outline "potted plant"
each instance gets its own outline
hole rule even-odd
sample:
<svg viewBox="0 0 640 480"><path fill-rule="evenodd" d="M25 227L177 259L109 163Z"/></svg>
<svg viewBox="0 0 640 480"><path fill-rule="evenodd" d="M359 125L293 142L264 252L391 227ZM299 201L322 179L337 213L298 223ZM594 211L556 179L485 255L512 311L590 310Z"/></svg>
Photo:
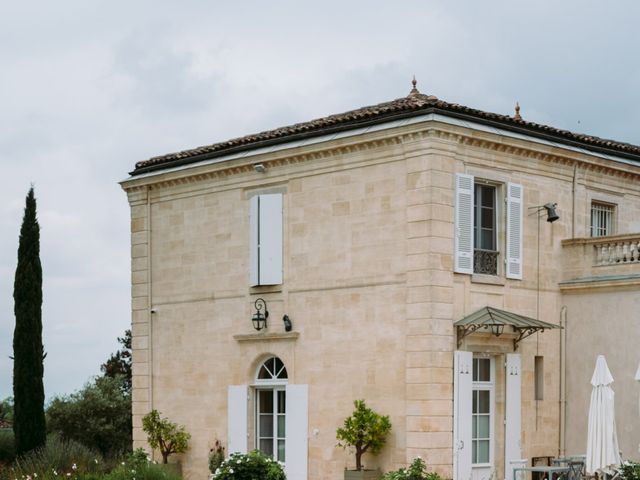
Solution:
<svg viewBox="0 0 640 480"><path fill-rule="evenodd" d="M382 416L367 407L364 400L355 400L354 404L355 408L351 416L345 419L343 427L337 429L336 435L338 440L338 445L344 448L351 447L355 448L356 470L345 470L344 480L378 480L381 476L380 470L368 470L363 468L362 457L364 453L377 454L385 444L387 435L391 429L391 423L388 416Z"/></svg>
<svg viewBox="0 0 640 480"><path fill-rule="evenodd" d="M174 469L176 473L181 474L181 468L179 463L175 464L168 464L168 458L171 454L187 452L188 444L191 437L185 430L184 426L179 426L165 418L161 418L159 412L154 409L142 418L143 430L147 435L147 441L151 448L160 450L163 465L171 465L170 469Z"/></svg>

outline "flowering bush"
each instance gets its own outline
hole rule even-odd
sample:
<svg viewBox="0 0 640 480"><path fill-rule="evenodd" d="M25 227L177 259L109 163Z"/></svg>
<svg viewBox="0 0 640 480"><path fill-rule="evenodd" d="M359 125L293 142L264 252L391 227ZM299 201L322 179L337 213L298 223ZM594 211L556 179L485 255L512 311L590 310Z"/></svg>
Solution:
<svg viewBox="0 0 640 480"><path fill-rule="evenodd" d="M441 480L441 478L436 472L428 472L425 462L419 457L417 457L408 468L402 468L396 471L388 472L383 476L383 480Z"/></svg>
<svg viewBox="0 0 640 480"><path fill-rule="evenodd" d="M640 480L640 463L632 462L628 461L624 461L617 470L618 470L620 480Z"/></svg>
<svg viewBox="0 0 640 480"><path fill-rule="evenodd" d="M245 480L249 479L264 480L286 480L286 476L281 464L257 450L255 450L247 454L233 453L228 459L223 462L213 474L214 480Z"/></svg>

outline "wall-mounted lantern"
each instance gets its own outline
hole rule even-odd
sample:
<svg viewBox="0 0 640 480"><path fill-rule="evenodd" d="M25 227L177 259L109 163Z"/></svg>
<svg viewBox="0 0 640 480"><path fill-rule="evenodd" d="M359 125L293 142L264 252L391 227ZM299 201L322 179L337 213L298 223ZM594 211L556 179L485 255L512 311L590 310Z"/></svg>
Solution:
<svg viewBox="0 0 640 480"><path fill-rule="evenodd" d="M253 326L255 330L259 331L267 327L267 321L269 314L266 303L263 298L258 298L254 303L256 310L255 314L252 316L252 320Z"/></svg>

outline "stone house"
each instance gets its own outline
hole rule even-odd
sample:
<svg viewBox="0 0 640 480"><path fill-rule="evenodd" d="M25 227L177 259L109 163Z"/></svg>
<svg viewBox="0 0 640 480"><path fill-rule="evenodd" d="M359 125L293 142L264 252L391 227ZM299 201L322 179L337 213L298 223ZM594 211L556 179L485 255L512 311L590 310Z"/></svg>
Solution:
<svg viewBox="0 0 640 480"><path fill-rule="evenodd" d="M365 456L365 466L389 470L405 465L418 455L448 479L511 478L512 460L581 452L583 404L575 399L588 383L596 353L597 339L589 337L608 316L607 337L613 339L638 311L638 269L640 148L528 122L522 118L479 111L419 93L415 85L408 96L385 103L253 135L140 161L122 185L128 196L131 218L134 445L146 445L140 418L154 407L192 433L191 450L181 458L186 475L193 478L206 475L208 451L218 438L230 452L259 448L284 462L291 480L341 478L343 469L353 466L353 456L336 447L335 432L359 398L391 418L393 428L386 446L378 457Z"/></svg>

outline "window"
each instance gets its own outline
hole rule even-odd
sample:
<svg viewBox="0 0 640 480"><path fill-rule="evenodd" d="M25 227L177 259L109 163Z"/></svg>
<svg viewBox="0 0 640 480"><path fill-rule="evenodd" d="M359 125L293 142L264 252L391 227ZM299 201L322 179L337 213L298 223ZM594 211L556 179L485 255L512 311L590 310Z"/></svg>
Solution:
<svg viewBox="0 0 640 480"><path fill-rule="evenodd" d="M250 200L250 286L275 285L282 284L283 246L283 212L282 208L283 200L281 192L274 194L266 194L253 196Z"/></svg>
<svg viewBox="0 0 640 480"><path fill-rule="evenodd" d="M534 356L534 371L535 389L534 387L535 400L544 400L544 356Z"/></svg>
<svg viewBox="0 0 640 480"><path fill-rule="evenodd" d="M256 448L278 461L285 462L286 442L286 385L288 377L286 368L281 360L277 357L271 357L260 366L256 378L256 400L255 404L256 432Z"/></svg>
<svg viewBox="0 0 640 480"><path fill-rule="evenodd" d="M591 237L599 237L611 235L613 234L614 205L597 202L592 202L591 207Z"/></svg>
<svg viewBox="0 0 640 480"><path fill-rule="evenodd" d="M455 240L454 271L458 273L496 275L500 274L500 265L505 264L504 270L507 278L522 279L522 221L523 189L521 185L513 183L502 185L485 181L477 181L472 175L456 174ZM502 199L506 200L505 221L500 223ZM502 224L504 231L499 231Z"/></svg>
<svg viewBox="0 0 640 480"><path fill-rule="evenodd" d="M496 186L476 184L474 186L474 273L497 275L498 261L498 255L496 239Z"/></svg>
<svg viewBox="0 0 640 480"><path fill-rule="evenodd" d="M474 358L472 380L473 380L472 397L472 465L486 465L491 463L492 438L493 434L492 422L493 414L493 367L491 358Z"/></svg>

